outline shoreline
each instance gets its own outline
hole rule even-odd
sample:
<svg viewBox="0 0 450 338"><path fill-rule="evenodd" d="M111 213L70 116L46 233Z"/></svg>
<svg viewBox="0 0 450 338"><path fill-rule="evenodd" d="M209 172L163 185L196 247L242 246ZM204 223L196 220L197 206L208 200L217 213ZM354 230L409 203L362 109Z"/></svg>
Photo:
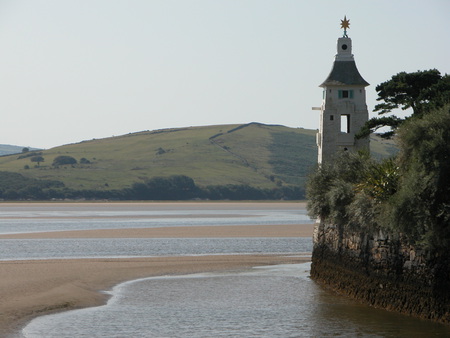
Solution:
<svg viewBox="0 0 450 338"><path fill-rule="evenodd" d="M62 311L104 305L110 297L104 292L121 283L142 278L169 275L182 275L205 272L238 271L256 266L286 264L293 264L311 262L310 258L296 254L250 254L228 255L179 256L128 258L49 259L0 261L0 326L0 337L16 337L21 329L35 317ZM219 237L312 237L313 224L296 224L290 225L207 226L125 229L110 229L29 233L1 235L0 238L31 238L140 238L196 237L200 238Z"/></svg>

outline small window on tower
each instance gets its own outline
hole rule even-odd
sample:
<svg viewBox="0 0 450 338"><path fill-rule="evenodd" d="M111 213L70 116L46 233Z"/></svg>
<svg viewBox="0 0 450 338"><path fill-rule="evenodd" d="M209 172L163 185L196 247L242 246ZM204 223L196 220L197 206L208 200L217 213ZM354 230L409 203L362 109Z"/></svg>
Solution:
<svg viewBox="0 0 450 338"><path fill-rule="evenodd" d="M330 121L333 121L334 119L334 115L330 115Z"/></svg>

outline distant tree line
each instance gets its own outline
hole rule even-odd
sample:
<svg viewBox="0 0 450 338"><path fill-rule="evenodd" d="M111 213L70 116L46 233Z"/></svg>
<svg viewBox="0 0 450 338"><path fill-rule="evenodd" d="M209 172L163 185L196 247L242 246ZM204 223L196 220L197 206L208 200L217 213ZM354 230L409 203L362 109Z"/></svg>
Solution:
<svg viewBox="0 0 450 338"><path fill-rule="evenodd" d="M63 182L52 180L43 180L28 178L18 173L0 172L0 199L7 200L46 200L81 199L94 200L98 199L117 200L224 200L297 200L306 198L304 188L297 186L286 186L274 188L261 188L244 185L214 185L203 187L197 186L192 178L181 175L166 177L155 177L143 182L135 183L129 188L110 190L78 190L65 187Z"/></svg>
<svg viewBox="0 0 450 338"><path fill-rule="evenodd" d="M7 200L36 200L51 199L50 195L53 196L60 190L64 188L64 184L62 182L54 180L43 180L28 178L20 174L11 172L0 172L0 198Z"/></svg>
<svg viewBox="0 0 450 338"><path fill-rule="evenodd" d="M52 165L53 167L58 168L61 166L69 165L73 167L74 165L79 164L77 160L70 156L62 155L54 158ZM40 163L45 161L45 159L42 155L42 152L25 152L25 154L20 155L17 159L30 158L31 162L37 163L36 168L40 168ZM91 162L85 158L81 158L79 162L81 164L90 164ZM25 165L23 169L30 169L30 165Z"/></svg>

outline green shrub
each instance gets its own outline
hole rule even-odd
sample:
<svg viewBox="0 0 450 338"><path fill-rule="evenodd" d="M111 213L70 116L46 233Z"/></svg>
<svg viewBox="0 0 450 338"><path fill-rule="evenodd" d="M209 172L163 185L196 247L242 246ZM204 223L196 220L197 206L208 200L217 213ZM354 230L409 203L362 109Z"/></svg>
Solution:
<svg viewBox="0 0 450 338"><path fill-rule="evenodd" d="M387 207L392 223L396 224L400 230L404 232L417 241L425 241L428 246L436 248L450 246L450 105L441 109L430 113L419 119L412 119L408 121L399 129L400 151L399 155L400 173L399 190L392 202Z"/></svg>
<svg viewBox="0 0 450 338"><path fill-rule="evenodd" d="M57 156L54 160L52 165L54 166L65 165L70 165L78 163L76 162L78 161L74 158L70 156L60 155L62 156Z"/></svg>
<svg viewBox="0 0 450 338"><path fill-rule="evenodd" d="M375 202L380 203L389 199L398 189L399 173L399 169L395 159L390 157L389 159L385 159L378 163L376 162L372 162L365 171L363 179L357 186L357 190L364 193L374 199Z"/></svg>
<svg viewBox="0 0 450 338"><path fill-rule="evenodd" d="M350 215L347 209L355 197L357 191L356 187L363 179L367 177L368 168L373 164L367 153L342 152L336 156L335 160L331 163L325 163L318 167L309 177L307 184L308 209L311 217L319 217L323 220L327 220L333 222L343 222L349 220Z"/></svg>

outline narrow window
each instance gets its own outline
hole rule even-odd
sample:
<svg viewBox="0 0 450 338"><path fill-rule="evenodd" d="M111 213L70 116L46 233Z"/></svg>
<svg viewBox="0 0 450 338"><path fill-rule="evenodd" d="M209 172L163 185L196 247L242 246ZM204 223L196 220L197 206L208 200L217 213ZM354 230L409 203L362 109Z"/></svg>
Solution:
<svg viewBox="0 0 450 338"><path fill-rule="evenodd" d="M350 133L350 115L346 114L342 114L344 115L341 115L341 132L346 133Z"/></svg>
<svg viewBox="0 0 450 338"><path fill-rule="evenodd" d="M334 115L330 115L330 120L333 121L334 119Z"/></svg>

